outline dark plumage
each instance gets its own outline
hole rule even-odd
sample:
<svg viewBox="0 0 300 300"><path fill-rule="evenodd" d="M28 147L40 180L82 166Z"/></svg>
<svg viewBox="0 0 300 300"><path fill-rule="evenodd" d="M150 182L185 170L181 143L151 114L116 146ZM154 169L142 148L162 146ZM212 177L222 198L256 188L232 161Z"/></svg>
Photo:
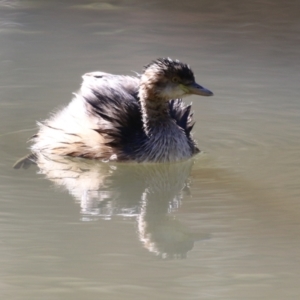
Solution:
<svg viewBox="0 0 300 300"><path fill-rule="evenodd" d="M168 58L163 58L154 61L145 67L143 73L139 76L135 77L115 75L101 72L88 73L83 76L83 83L80 91L68 106L41 124L39 132L33 137L32 153L36 155L40 153L53 154L109 160L147 162L161 162L176 161L189 158L199 151L190 134L194 124L192 119L191 106L185 106L180 98L190 94L195 94L207 96L213 95L210 91L195 83L194 75L189 66L178 61L174 61Z"/></svg>

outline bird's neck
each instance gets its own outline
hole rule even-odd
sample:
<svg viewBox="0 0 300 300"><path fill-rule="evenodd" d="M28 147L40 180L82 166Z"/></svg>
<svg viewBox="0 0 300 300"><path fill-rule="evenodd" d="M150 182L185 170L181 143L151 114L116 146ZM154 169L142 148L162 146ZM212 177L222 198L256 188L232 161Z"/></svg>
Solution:
<svg viewBox="0 0 300 300"><path fill-rule="evenodd" d="M147 136L149 136L149 137L156 132L162 130L172 124L175 123L171 120L169 112L168 103L148 103L150 102L145 103L141 102L142 116L144 130Z"/></svg>
<svg viewBox="0 0 300 300"><path fill-rule="evenodd" d="M166 127L169 127L170 123L174 123L170 117L168 100L160 98L154 91L156 89L148 83L144 84L142 83L140 87L139 93L139 97L141 106L142 118L144 130L147 136L149 137L153 134L158 130L162 130Z"/></svg>

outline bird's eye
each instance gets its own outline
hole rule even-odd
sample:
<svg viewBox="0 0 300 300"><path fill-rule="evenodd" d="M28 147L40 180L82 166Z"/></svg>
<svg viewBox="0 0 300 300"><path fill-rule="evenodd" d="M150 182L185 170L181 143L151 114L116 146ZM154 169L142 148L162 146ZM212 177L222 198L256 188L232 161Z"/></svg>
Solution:
<svg viewBox="0 0 300 300"><path fill-rule="evenodd" d="M179 82L179 78L177 77L173 77L172 80L173 83L178 83Z"/></svg>

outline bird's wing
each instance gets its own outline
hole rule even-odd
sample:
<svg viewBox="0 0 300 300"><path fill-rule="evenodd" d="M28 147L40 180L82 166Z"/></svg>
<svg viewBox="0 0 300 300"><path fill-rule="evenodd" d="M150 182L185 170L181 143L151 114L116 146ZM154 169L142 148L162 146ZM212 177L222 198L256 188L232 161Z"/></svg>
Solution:
<svg viewBox="0 0 300 300"><path fill-rule="evenodd" d="M105 138L107 146L112 147L117 153L119 160L123 160L130 159L130 154L134 153L134 149L145 137L142 121L140 106L138 99L138 95L139 79L135 77L114 75L101 72L92 72L84 75L84 80L81 88L80 95L87 104L87 108L90 114L99 118L99 127L94 129Z"/></svg>
<svg viewBox="0 0 300 300"><path fill-rule="evenodd" d="M191 105L185 106L182 100L183 99L174 99L169 101L169 108L171 117L175 120L177 125L183 129L188 139L190 145L193 150L194 153L198 153L200 151L197 147L195 141L193 140L191 132L195 123L193 119L193 112L191 112Z"/></svg>

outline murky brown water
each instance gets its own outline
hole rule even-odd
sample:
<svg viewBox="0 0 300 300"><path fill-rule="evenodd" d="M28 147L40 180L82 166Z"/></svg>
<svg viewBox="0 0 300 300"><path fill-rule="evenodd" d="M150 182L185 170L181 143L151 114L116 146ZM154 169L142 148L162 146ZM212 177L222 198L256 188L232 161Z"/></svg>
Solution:
<svg viewBox="0 0 300 300"><path fill-rule="evenodd" d="M184 1L106 1L32 1L2 0L0 4L0 234L0 299L203 299L299 299L300 255L300 105L299 101L300 45L300 6L297 1ZM204 153L193 162L160 166L112 165L83 161L59 159L42 161L26 170L12 170L14 161L28 152L26 141L35 131L35 121L45 119L50 112L68 103L81 81L80 76L89 71L99 70L128 75L131 70L140 71L143 65L162 55L177 58L192 65L198 81L215 92L212 98L192 98L196 120L195 137Z"/></svg>

